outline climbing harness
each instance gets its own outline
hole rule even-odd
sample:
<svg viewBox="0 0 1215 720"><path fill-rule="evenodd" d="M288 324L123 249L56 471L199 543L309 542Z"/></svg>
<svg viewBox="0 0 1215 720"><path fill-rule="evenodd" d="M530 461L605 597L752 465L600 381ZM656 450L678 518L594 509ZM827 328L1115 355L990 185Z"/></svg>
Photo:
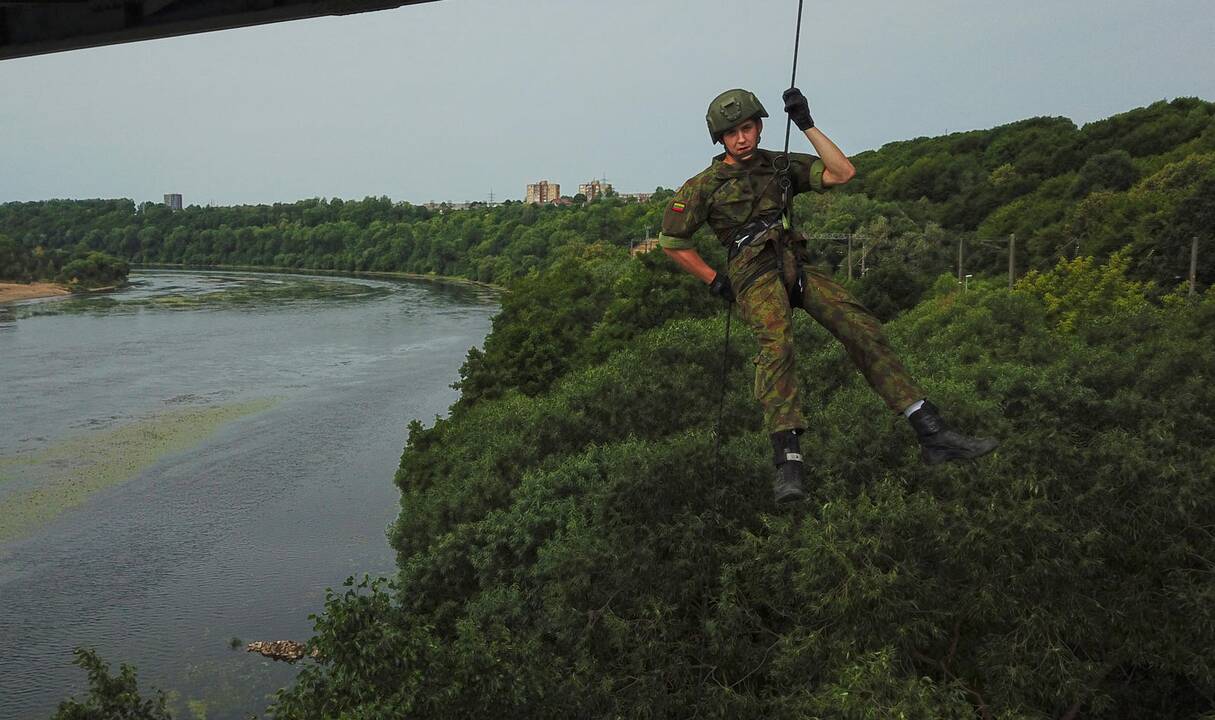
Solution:
<svg viewBox="0 0 1215 720"><path fill-rule="evenodd" d="M732 261L741 251L745 247L757 242L770 229L783 220L779 211L767 215L752 219L740 227L729 242L728 253L728 260Z"/></svg>
<svg viewBox="0 0 1215 720"><path fill-rule="evenodd" d="M781 214L779 210L752 219L735 230L727 244L728 263L732 263L744 248L764 245L779 238L779 230L773 231L781 221ZM779 259L773 255L765 259L762 255L752 264L748 273L736 277L735 293L738 297L747 290L756 280L770 272L779 270ZM777 238L770 237L775 234Z"/></svg>

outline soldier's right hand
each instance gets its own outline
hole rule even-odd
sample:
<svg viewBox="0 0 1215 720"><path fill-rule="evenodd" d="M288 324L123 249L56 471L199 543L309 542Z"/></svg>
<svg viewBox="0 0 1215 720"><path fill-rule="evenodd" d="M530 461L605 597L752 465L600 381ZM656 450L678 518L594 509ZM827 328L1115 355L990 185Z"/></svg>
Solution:
<svg viewBox="0 0 1215 720"><path fill-rule="evenodd" d="M718 296L730 303L735 303L735 296L728 277L723 273L718 272L709 286L709 291L713 294Z"/></svg>

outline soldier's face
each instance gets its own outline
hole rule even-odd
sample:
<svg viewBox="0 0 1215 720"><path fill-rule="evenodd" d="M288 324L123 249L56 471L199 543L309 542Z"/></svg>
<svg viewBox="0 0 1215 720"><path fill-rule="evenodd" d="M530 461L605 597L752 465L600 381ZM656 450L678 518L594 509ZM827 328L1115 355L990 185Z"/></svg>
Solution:
<svg viewBox="0 0 1215 720"><path fill-rule="evenodd" d="M731 163L748 159L754 152L758 146L762 125L762 120L756 119L750 119L723 133L722 141L727 153L726 162Z"/></svg>

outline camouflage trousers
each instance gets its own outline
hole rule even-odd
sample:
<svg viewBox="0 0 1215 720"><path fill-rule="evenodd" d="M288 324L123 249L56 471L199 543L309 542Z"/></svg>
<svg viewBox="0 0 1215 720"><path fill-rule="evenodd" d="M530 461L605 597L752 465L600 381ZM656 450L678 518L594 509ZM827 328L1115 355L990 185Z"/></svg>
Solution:
<svg viewBox="0 0 1215 720"><path fill-rule="evenodd" d="M754 395L763 407L765 425L769 433L808 426L801 404L801 396L795 364L793 336L793 314L786 289L778 272L767 272L751 284L738 298L741 317L754 333L759 343L759 351L753 361L755 365ZM883 334L880 322L844 288L824 273L807 264L803 268L806 280L802 306L808 314L843 344L852 362L861 372L869 384L894 412L899 412L925 396L907 372Z"/></svg>

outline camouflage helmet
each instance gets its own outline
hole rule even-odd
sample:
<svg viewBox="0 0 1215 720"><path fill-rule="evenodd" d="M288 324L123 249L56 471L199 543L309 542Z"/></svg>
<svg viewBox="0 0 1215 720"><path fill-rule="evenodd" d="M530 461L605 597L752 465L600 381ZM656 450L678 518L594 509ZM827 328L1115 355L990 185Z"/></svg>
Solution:
<svg viewBox="0 0 1215 720"><path fill-rule="evenodd" d="M710 104L705 118L711 138L716 145L725 132L749 119L768 117L768 114L759 100L752 92L737 88L720 93Z"/></svg>

